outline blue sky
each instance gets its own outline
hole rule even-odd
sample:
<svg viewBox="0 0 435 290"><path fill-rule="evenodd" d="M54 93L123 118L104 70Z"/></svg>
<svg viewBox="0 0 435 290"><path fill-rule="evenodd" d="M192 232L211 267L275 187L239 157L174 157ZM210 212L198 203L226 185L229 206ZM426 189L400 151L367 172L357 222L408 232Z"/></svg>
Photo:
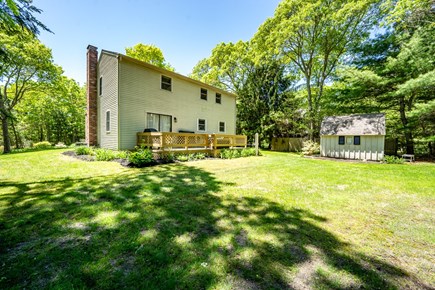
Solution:
<svg viewBox="0 0 435 290"><path fill-rule="evenodd" d="M85 80L85 61L87 44L91 44L99 48L124 53L126 47L132 46L140 42L148 44L153 44L161 48L167 61L181 74L188 75L198 61L210 55L212 49L220 42L233 42L250 39L265 20L273 15L275 8L279 5L280 0L213 0L120 0L116 1L108 0L34 0L34 5L44 11L36 17L49 27L55 34L42 32L39 38L47 46L52 49L55 63L62 66L67 76L73 78L83 84Z"/></svg>

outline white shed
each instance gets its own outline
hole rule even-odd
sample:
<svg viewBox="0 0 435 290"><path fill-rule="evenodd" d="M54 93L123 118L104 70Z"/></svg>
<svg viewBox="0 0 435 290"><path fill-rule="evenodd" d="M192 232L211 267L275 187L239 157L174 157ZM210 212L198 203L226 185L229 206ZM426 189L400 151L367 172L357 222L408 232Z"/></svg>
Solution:
<svg viewBox="0 0 435 290"><path fill-rule="evenodd" d="M380 113L376 114L360 114L345 116L332 116L324 118L321 125L320 138L321 156L337 158L369 160L382 160L384 156L385 130L385 114Z"/></svg>

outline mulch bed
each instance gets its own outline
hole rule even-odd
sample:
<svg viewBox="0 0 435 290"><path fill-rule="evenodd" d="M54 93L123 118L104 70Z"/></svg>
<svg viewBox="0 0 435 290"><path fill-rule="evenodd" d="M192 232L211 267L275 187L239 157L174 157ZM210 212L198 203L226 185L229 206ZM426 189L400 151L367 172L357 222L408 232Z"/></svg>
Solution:
<svg viewBox="0 0 435 290"><path fill-rule="evenodd" d="M75 151L66 151L62 153L62 154L66 156L72 157L79 160L89 162L96 161L96 157L91 155L77 155ZM122 165L122 166L131 168L138 167L126 159L121 159L118 158L108 162L116 162ZM159 159L156 160L154 160L154 162L147 164L142 167L147 167L159 165L163 164L174 163Z"/></svg>

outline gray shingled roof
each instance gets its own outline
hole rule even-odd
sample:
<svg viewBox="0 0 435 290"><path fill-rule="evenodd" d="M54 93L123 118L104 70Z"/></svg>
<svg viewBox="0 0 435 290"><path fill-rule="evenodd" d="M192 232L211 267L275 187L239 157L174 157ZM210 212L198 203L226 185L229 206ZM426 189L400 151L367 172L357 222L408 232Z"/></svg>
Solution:
<svg viewBox="0 0 435 290"><path fill-rule="evenodd" d="M360 114L345 116L333 116L325 117L322 122L321 126L320 135L385 135L385 114L380 113L376 114Z"/></svg>

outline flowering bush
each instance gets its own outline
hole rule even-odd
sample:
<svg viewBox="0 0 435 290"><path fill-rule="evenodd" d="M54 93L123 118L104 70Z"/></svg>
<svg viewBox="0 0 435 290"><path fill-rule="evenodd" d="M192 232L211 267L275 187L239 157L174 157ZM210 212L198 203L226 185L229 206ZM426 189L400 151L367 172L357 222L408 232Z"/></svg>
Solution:
<svg viewBox="0 0 435 290"><path fill-rule="evenodd" d="M303 155L307 155L309 156L317 154L321 153L320 152L320 145L317 143L313 141L309 140L305 141L303 143L302 151Z"/></svg>

